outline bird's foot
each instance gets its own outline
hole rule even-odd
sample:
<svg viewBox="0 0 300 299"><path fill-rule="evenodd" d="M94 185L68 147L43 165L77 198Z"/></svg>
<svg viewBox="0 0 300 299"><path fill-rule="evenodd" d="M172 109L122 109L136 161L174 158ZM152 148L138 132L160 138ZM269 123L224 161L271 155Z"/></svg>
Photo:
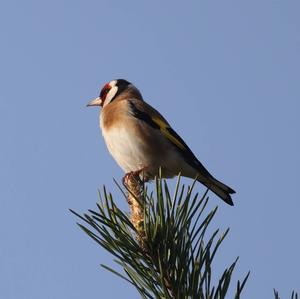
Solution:
<svg viewBox="0 0 300 299"><path fill-rule="evenodd" d="M144 184L148 179L145 175L145 171L147 168L148 167L144 167L136 171L127 172L123 178L123 184L126 185L129 183L127 182L133 179L137 180L139 183Z"/></svg>

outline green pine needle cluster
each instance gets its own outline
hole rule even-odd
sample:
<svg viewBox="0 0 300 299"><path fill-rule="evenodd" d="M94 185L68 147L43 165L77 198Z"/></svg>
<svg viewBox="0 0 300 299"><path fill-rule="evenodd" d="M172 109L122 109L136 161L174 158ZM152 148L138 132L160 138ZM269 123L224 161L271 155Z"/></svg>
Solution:
<svg viewBox="0 0 300 299"><path fill-rule="evenodd" d="M82 220L84 224L78 224L82 230L101 246L111 253L115 258L115 262L123 269L122 273L105 265L101 266L133 285L139 293L141 298L158 299L222 299L229 295L228 291L232 280L232 275L237 263L237 259L217 278L212 268L214 259L219 250L221 244L228 233L228 229L221 235L218 230L208 234L208 228L216 214L217 208L209 212L205 211L208 203L207 191L200 199L198 194L193 192L194 184L186 188L180 181L179 177L172 196L165 180L157 178L154 192L148 193L146 188L141 196L145 202L143 222L137 232L130 220L130 215L120 210L113 199L112 195L106 191L105 187L99 194L100 202L97 206L97 211L89 210L88 214L81 215L71 210L77 216ZM249 275L249 271L244 280L236 282L233 298L239 299ZM118 185L126 200L127 196L123 189ZM274 290L275 299L280 299L278 293ZM293 292L292 299L298 299L298 295Z"/></svg>
<svg viewBox="0 0 300 299"><path fill-rule="evenodd" d="M293 290L291 297L291 299L298 299L298 294L294 291ZM280 299L279 293L274 289L274 291L273 289L274 293L275 299Z"/></svg>
<svg viewBox="0 0 300 299"><path fill-rule="evenodd" d="M221 236L218 229L208 237L206 237L208 227L216 213L217 208L208 213L204 212L208 201L207 192L200 199L198 194L193 194L194 184L186 189L180 182L179 178L173 195L171 197L166 181L157 178L155 191L148 195L147 190L143 193L145 201L143 229L144 234L142 245L137 236L137 232L131 222L129 216L118 208L111 195L104 189L100 197L97 211L89 210L90 214L80 215L72 211L86 223L86 225L78 224L91 238L115 256L117 262L124 270L124 275L104 265L103 267L129 282L137 289L142 298L176 298L180 299L191 298L216 299L225 298L237 260L224 270L216 285L213 285L212 264L215 256L228 231ZM249 272L242 282L238 281L234 298L239 298L248 277Z"/></svg>

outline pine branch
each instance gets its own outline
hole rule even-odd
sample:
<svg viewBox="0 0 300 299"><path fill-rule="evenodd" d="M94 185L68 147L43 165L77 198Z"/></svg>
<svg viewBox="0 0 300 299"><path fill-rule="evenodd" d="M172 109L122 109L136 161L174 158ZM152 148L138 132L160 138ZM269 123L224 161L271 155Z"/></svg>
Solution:
<svg viewBox="0 0 300 299"><path fill-rule="evenodd" d="M291 297L291 299L298 299L298 293L297 293L294 291L293 290ZM275 289L273 290L275 299L280 299L279 294Z"/></svg>
<svg viewBox="0 0 300 299"><path fill-rule="evenodd" d="M130 214L125 213L118 208L113 199L111 194L106 191L105 186L100 196L100 202L97 206L97 211L89 210L88 214L81 215L71 210L74 214L80 218L83 224L78 224L83 231L115 257L115 262L123 268L124 274L105 265L101 266L128 282L136 288L142 298L156 299L222 299L226 297L232 280L232 275L237 263L238 258L227 268L223 272L218 280L212 268L215 257L219 251L220 246L228 233L229 228L221 235L218 229L209 235L208 229L216 214L217 208L209 212L206 211L208 201L207 192L200 198L193 190L194 184L187 188L180 184L180 176L172 196L166 182L159 177L155 182L155 192L148 193L144 186L137 176L131 176L123 180L127 193L118 185L130 207ZM244 280L236 282L236 288L233 298L239 299L249 276L249 271ZM293 292L291 299L298 299L298 294ZM280 299L278 293L274 290L275 299Z"/></svg>

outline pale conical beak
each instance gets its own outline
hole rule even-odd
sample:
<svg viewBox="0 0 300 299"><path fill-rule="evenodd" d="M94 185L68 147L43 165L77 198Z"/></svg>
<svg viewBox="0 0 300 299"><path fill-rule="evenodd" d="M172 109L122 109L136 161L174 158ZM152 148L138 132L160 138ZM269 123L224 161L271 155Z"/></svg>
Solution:
<svg viewBox="0 0 300 299"><path fill-rule="evenodd" d="M102 99L99 97L96 98L90 101L87 105L88 106L102 106Z"/></svg>

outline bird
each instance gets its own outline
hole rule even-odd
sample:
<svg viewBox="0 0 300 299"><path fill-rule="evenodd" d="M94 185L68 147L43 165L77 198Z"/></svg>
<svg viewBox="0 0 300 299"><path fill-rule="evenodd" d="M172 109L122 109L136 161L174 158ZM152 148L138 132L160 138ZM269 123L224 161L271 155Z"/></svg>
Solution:
<svg viewBox="0 0 300 299"><path fill-rule="evenodd" d="M231 195L236 192L231 188L215 178L209 172L196 157L184 141L175 131L164 117L144 100L140 91L130 82L124 79L115 79L105 84L101 90L99 96L88 103L87 106L98 106L102 107L99 118L100 126L105 142L110 153L126 174L133 173L143 176L144 181L148 181L153 179L160 173L163 178L171 178L179 174L185 177L196 179L228 204L234 206Z"/></svg>

